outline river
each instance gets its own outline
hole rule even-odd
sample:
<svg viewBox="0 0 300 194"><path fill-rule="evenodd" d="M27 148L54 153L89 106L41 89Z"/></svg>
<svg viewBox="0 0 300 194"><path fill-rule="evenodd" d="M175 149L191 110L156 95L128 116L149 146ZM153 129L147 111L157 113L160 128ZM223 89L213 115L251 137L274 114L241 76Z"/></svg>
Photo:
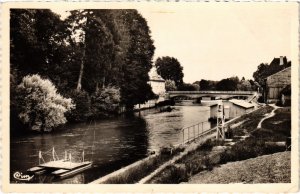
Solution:
<svg viewBox="0 0 300 194"><path fill-rule="evenodd" d="M10 143L10 166L11 182L16 182L12 175L16 170L25 174L26 170L38 164L38 150L43 151L43 158L48 162L51 158L51 150L48 155L44 153L54 147L59 158L63 158L65 151L72 154L73 160L79 160L83 149L85 153L85 159L93 161L92 168L74 176L66 179L60 180L48 175L36 175L30 182L35 183L87 183L107 174L148 156L152 151L157 151L164 146L175 145L182 142L181 128L201 122L206 122L205 126L206 130L210 128L210 123L207 122L210 115L210 111L209 107L195 105L191 106L175 106L171 112L162 112L158 109L152 109L146 110L129 115L124 115L114 118L90 122L91 123L70 124L66 125L63 130L47 134L16 137L12 137Z"/></svg>

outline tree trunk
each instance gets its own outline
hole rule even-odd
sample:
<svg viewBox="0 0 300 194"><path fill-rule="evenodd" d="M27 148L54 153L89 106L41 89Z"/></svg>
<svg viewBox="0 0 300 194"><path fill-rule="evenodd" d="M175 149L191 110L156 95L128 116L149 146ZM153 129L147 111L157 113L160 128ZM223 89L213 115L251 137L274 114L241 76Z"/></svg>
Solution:
<svg viewBox="0 0 300 194"><path fill-rule="evenodd" d="M79 91L81 91L82 85L82 79L83 75L84 63L85 55L85 51L86 47L84 42L83 54L81 62L79 75L78 79L77 86L76 90Z"/></svg>

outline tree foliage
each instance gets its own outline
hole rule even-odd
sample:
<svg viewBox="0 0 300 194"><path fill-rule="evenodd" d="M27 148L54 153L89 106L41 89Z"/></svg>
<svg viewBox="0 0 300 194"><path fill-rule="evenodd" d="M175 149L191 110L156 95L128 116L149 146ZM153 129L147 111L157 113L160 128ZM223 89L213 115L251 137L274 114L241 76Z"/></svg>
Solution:
<svg viewBox="0 0 300 194"><path fill-rule="evenodd" d="M198 84L182 83L184 84L181 84L178 88L179 91L199 91L200 87Z"/></svg>
<svg viewBox="0 0 300 194"><path fill-rule="evenodd" d="M172 80L165 80L165 87L166 91L176 91L177 89L175 82Z"/></svg>
<svg viewBox="0 0 300 194"><path fill-rule="evenodd" d="M47 79L43 79L38 75L28 75L23 78L22 82L18 85L17 90L17 95L22 101L20 99L20 110L19 117L23 123L28 124L30 129L40 131L51 131L55 127L66 122L65 113L69 111L75 107L70 98L65 98L61 95L57 93L57 90L53 83Z"/></svg>
<svg viewBox="0 0 300 194"><path fill-rule="evenodd" d="M183 72L183 68L179 62L176 58L172 57L164 56L166 57L160 57L156 59L155 65L157 69L158 74L162 76L163 79L168 80L173 80L178 88L182 83L183 85L183 79L184 75Z"/></svg>
<svg viewBox="0 0 300 194"><path fill-rule="evenodd" d="M155 49L150 34L151 33L146 20L139 14L137 10L100 10L92 9L70 11L70 15L65 20L61 20L59 16L50 10L44 9L12 9L10 22L11 28L10 34L11 48L11 89L12 93L16 91L16 87L21 82L23 77L32 74L38 74L48 79L57 86L58 91L64 95L72 98L77 105L75 110L68 114L68 118L78 121L98 114L95 110L110 111L111 107L106 108L105 102L100 100L96 100L103 91L107 91L108 88L118 88L120 100L117 104L121 104L130 109L136 104L144 102L154 97L151 87L147 83L149 79L148 73L152 66L152 59ZM16 107L20 100L12 98L12 110L19 111ZM98 109L93 109L93 99L99 106L99 102L103 103L103 107Z"/></svg>
<svg viewBox="0 0 300 194"><path fill-rule="evenodd" d="M266 85L265 84L265 78L266 78L271 75L280 71L292 65L290 61L288 62L285 56L283 59L284 64L280 64L280 59L278 58L274 58L270 64L265 63L261 63L257 68L257 70L253 73L253 77L256 82L257 82L262 86Z"/></svg>
<svg viewBox="0 0 300 194"><path fill-rule="evenodd" d="M223 79L216 84L216 90L223 91L233 91L237 90L237 86L239 82L239 81L238 77L233 77L229 78Z"/></svg>
<svg viewBox="0 0 300 194"><path fill-rule="evenodd" d="M95 113L96 114L100 114L108 112L109 113L115 113L118 111L118 107L121 99L120 93L120 90L121 89L109 86L105 88L103 88L101 89L92 95L92 106Z"/></svg>

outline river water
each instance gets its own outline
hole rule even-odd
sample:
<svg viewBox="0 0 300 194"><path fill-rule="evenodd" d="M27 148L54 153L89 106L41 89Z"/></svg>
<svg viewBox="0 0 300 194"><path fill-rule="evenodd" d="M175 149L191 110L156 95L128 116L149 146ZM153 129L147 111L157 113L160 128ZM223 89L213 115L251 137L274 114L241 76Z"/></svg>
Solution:
<svg viewBox="0 0 300 194"><path fill-rule="evenodd" d="M38 151L41 150L45 161L50 161L52 152L44 153L54 147L59 158L63 158L65 151L72 154L73 160L79 160L83 149L85 153L85 160L93 161L93 166L92 168L74 176L66 179L60 180L48 175L37 175L30 181L34 183L87 183L107 174L148 156L153 151L157 151L164 146L175 145L182 142L181 128L201 122L205 122L205 128L208 129L212 126L207 122L210 115L210 111L209 107L193 105L194 106L175 106L171 112L161 112L157 109L146 110L129 115L124 115L114 118L90 122L91 123L70 124L66 125L63 130L48 134L17 137L12 137L10 144L10 164L11 182L16 182L12 175L17 171L25 173L27 169L38 165Z"/></svg>

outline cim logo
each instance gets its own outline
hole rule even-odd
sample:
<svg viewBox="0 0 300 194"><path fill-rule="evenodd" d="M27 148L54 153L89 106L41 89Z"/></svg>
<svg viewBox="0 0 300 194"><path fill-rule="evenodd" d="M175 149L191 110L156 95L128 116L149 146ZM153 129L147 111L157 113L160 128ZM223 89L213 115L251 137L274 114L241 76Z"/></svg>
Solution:
<svg viewBox="0 0 300 194"><path fill-rule="evenodd" d="M13 176L15 179L22 181L29 181L35 176L33 175L31 176L27 175L23 175L20 171L19 173L18 171L14 173Z"/></svg>

